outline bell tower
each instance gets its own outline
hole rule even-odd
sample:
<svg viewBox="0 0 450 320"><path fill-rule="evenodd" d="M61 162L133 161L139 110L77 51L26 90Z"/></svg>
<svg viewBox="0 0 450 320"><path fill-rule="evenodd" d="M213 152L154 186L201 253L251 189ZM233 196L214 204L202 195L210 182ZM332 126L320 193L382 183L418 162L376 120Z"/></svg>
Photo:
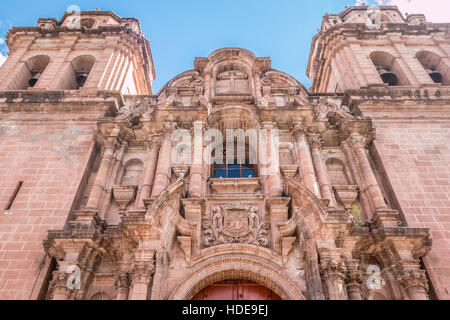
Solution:
<svg viewBox="0 0 450 320"><path fill-rule="evenodd" d="M410 87L450 85L450 48L445 24L434 24L427 22L424 15L408 15L405 19L396 6L353 6L338 14L328 14L324 16L321 28L313 40L307 74L311 79L313 92L343 92L348 89L396 87Z"/></svg>
<svg viewBox="0 0 450 320"><path fill-rule="evenodd" d="M441 215L449 213L448 191L450 166L450 154L448 150L448 139L450 112L450 23L434 23L427 21L424 15L418 14L403 16L396 6L353 6L338 14L327 14L317 35L313 39L307 73L312 82L311 91L315 94L341 96L346 109L359 119L371 121L373 128L373 140L359 152L368 154L372 162L367 167L377 171L386 188L385 201L392 204L403 218L403 225L412 228L428 228L433 242L433 248L428 255L420 257L414 254L410 261L423 266L422 270L431 281L429 296L434 299L449 299L450 273L449 237L441 232L447 227Z"/></svg>
<svg viewBox="0 0 450 320"><path fill-rule="evenodd" d="M88 89L118 91L124 94L152 94L152 82L156 76L149 42L144 36L141 30L139 21L134 18L121 18L112 12L102 11L83 11L81 12L66 12L60 21L52 18L41 18L35 27L15 27L10 30L7 36L7 41L10 51L8 59L0 69L0 90L84 90Z"/></svg>

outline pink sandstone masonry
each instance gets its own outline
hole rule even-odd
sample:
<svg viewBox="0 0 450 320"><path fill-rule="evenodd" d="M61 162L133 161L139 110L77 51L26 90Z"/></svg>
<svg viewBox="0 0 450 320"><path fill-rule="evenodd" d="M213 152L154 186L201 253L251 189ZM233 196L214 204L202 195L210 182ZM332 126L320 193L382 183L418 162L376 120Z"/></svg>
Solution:
<svg viewBox="0 0 450 320"><path fill-rule="evenodd" d="M413 300L450 299L450 149L450 24L430 24L423 15L402 16L397 7L383 6L376 11L379 19L368 20L369 7L358 5L338 14L327 14L312 43L307 73L313 84L308 91L297 79L271 67L271 60L240 48L220 48L206 57L195 57L192 69L179 74L154 95L151 85L156 76L149 41L143 36L138 19L118 17L114 12L92 11L65 14L61 20L41 18L35 27L13 27L8 34L9 57L0 69L0 299L63 300L152 300L209 298L207 293L229 284L260 292L259 298L276 297L285 300ZM228 145L218 141L231 130L247 136ZM230 162L213 161L226 154ZM70 27L75 20L81 27Z"/></svg>

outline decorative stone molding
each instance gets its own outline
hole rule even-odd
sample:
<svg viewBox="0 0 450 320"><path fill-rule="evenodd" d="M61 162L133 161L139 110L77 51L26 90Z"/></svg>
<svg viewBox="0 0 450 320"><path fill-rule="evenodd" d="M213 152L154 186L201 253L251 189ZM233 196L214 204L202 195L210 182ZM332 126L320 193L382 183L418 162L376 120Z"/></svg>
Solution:
<svg viewBox="0 0 450 320"><path fill-rule="evenodd" d="M127 272L121 272L116 278L114 284L114 285L116 288L117 289L127 289L130 287L131 283L131 278L129 273Z"/></svg>
<svg viewBox="0 0 450 320"><path fill-rule="evenodd" d="M284 274L280 267L273 264L272 261L268 261L255 257L250 257L238 255L233 256L213 258L199 264L194 267L189 273L176 287L170 295L169 300L189 300L198 292L205 287L218 281L233 279L243 279L252 281L263 284L278 295L284 300L305 300L304 295L292 280Z"/></svg>
<svg viewBox="0 0 450 320"><path fill-rule="evenodd" d="M343 205L346 210L349 210L356 201L358 197L359 191L359 187L356 185L334 185L333 188L335 192L336 196L336 199Z"/></svg>
<svg viewBox="0 0 450 320"><path fill-rule="evenodd" d="M149 284L152 278L152 276L155 270L154 261L147 261L143 262L137 262L133 263L130 273L133 285L137 283L140 283Z"/></svg>
<svg viewBox="0 0 450 320"><path fill-rule="evenodd" d="M280 165L281 172L282 172L284 176L294 177L297 174L299 167L298 165Z"/></svg>
<svg viewBox="0 0 450 320"><path fill-rule="evenodd" d="M296 237L282 237L281 244L282 242L281 248L282 248L281 252L282 250L283 263L286 264L288 259L288 257L293 248L294 243L296 239Z"/></svg>
<svg viewBox="0 0 450 320"><path fill-rule="evenodd" d="M231 179L222 179L214 178L210 179L211 187L213 193L221 194L234 193L232 194L253 193L258 193L261 188L261 182L260 178L253 178Z"/></svg>
<svg viewBox="0 0 450 320"><path fill-rule="evenodd" d="M177 238L181 248L183 251L185 255L186 261L189 265L190 264L192 248L192 237L188 236L178 236Z"/></svg>
<svg viewBox="0 0 450 320"><path fill-rule="evenodd" d="M120 213L125 215L127 207L133 202L136 196L137 190L137 186L112 186L112 191L114 198L115 202L119 205Z"/></svg>
<svg viewBox="0 0 450 320"><path fill-rule="evenodd" d="M262 222L259 213L259 208L244 204L234 202L229 204L213 207L212 212L211 223L203 223L203 245L207 247L221 244L234 243L246 243L266 247L271 245L269 232L270 224Z"/></svg>

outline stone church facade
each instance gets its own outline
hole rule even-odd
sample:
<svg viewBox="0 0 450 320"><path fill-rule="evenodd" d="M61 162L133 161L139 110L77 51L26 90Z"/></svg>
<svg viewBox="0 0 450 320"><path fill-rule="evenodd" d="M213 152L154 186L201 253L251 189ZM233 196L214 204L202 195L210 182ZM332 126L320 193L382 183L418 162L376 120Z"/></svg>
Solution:
<svg viewBox="0 0 450 320"><path fill-rule="evenodd" d="M449 299L450 273L450 24L428 23L423 15L402 16L396 7L380 7L377 20L367 23L367 7L350 7L340 14L327 14L317 35L313 39L307 73L313 84L309 90L290 75L272 68L270 58L257 56L242 48L225 48L214 51L208 57L196 58L192 69L179 74L155 94L151 86L155 72L149 41L142 35L138 19L120 17L111 12L93 11L66 13L62 19L40 19L35 27L13 27L8 34L9 57L0 70L0 206L4 209L0 216L0 299L107 299L128 300L250 298L306 300ZM228 132L239 133L228 140ZM236 158L239 149L243 160Z"/></svg>

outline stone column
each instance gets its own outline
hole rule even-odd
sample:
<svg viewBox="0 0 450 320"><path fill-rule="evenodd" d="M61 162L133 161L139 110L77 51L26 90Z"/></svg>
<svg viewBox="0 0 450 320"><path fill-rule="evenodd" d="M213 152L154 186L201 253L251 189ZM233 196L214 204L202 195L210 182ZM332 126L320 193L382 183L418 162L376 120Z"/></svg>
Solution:
<svg viewBox="0 0 450 320"><path fill-rule="evenodd" d="M171 164L172 140L171 142L172 135L174 128L173 123L166 122L165 125L163 140L159 154L156 172L153 186L152 197L156 197L170 184Z"/></svg>
<svg viewBox="0 0 450 320"><path fill-rule="evenodd" d="M369 195L372 203L375 210L383 209L387 209L382 193L372 169L366 153L365 147L366 145L365 141L365 137L356 133L352 133L349 139L350 145L354 152L359 165L359 168L364 180L365 188ZM371 220L371 217L368 219Z"/></svg>
<svg viewBox="0 0 450 320"><path fill-rule="evenodd" d="M272 122L262 122L262 128L259 133L259 149L258 147L259 172L260 176L264 182L264 192L269 195L270 198L281 196L283 189L279 164L279 139L276 124Z"/></svg>
<svg viewBox="0 0 450 320"><path fill-rule="evenodd" d="M322 158L321 153L321 148L322 142L319 135L310 135L310 141L312 152L312 159L314 167L316 172L322 198L329 200L329 207L334 208L336 207L336 201L334 196L331 190L331 185L326 167Z"/></svg>
<svg viewBox="0 0 450 320"><path fill-rule="evenodd" d="M395 274L397 281L405 290L411 300L429 300L428 291L429 290L428 281L426 277L426 271L420 269L419 261L415 260L411 261L401 261L394 266L393 270Z"/></svg>
<svg viewBox="0 0 450 320"><path fill-rule="evenodd" d="M343 262L338 262L330 260L323 260L320 265L323 279L326 285L329 298L329 300L347 300L347 291L346 293L344 278L345 280L345 267Z"/></svg>
<svg viewBox="0 0 450 320"><path fill-rule="evenodd" d="M115 129L106 139L105 143L102 147L101 152L101 162L91 190L89 196L86 208L92 210L97 210L106 187L106 182L114 159L113 158L115 152L119 144L118 137L119 129Z"/></svg>
<svg viewBox="0 0 450 320"><path fill-rule="evenodd" d="M346 285L348 297L349 300L362 300L361 291L362 284L364 280L362 271L359 266L359 260L351 260L346 263L347 268L347 272Z"/></svg>
<svg viewBox="0 0 450 320"><path fill-rule="evenodd" d="M129 300L148 300L148 289L151 282L153 273L155 268L154 264L154 260L150 261L141 261L134 263L133 268L131 272L131 290Z"/></svg>
<svg viewBox="0 0 450 320"><path fill-rule="evenodd" d="M123 272L118 275L118 276L115 282L115 285L117 292L116 300L128 300L129 292L131 283L131 279L129 273L127 272Z"/></svg>
<svg viewBox="0 0 450 320"><path fill-rule="evenodd" d="M72 290L67 287L67 282L69 275L69 274L63 271L54 271L52 277L52 279L50 283L50 289L52 292L52 300L68 300Z"/></svg>
<svg viewBox="0 0 450 320"><path fill-rule="evenodd" d="M203 162L203 130L205 126L205 123L201 121L195 121L193 131L194 131L193 142L193 160L192 165L190 170L189 193L189 198L201 198L202 196L203 185L205 180L205 176Z"/></svg>
<svg viewBox="0 0 450 320"><path fill-rule="evenodd" d="M310 150L306 136L306 128L302 121L297 121L299 122L294 123L292 130L296 140L298 159L302 180L303 184L312 192L318 197L321 197L315 173L312 159L311 155Z"/></svg>
<svg viewBox="0 0 450 320"><path fill-rule="evenodd" d="M145 165L143 176L143 180L140 193L138 199L138 209L145 209L144 199L150 198L154 180L155 176L155 171L157 163L159 150L161 145L161 140L159 136L153 136L148 139L148 146L149 154L147 159Z"/></svg>

